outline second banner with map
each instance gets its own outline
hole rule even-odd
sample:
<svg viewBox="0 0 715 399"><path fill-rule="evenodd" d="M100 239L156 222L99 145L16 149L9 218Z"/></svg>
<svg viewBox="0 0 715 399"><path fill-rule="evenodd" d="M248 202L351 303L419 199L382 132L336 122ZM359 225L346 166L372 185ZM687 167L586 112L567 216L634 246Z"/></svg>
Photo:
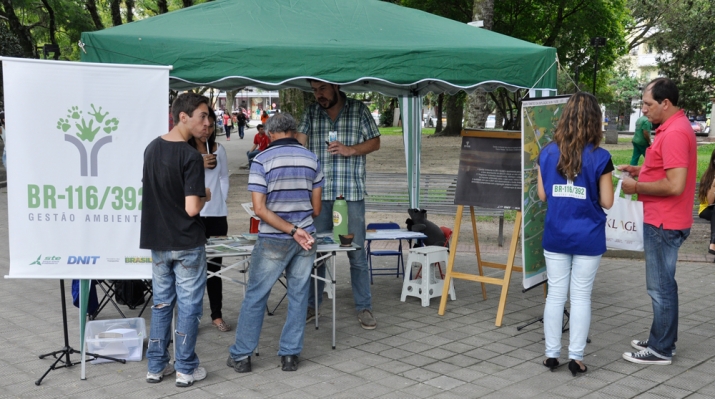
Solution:
<svg viewBox="0 0 715 399"><path fill-rule="evenodd" d="M563 109L564 104L568 101L569 96L554 97L523 100L522 105L522 146L523 150L522 159L523 178L522 231L523 287L528 289L546 280L546 268L543 251L542 240L547 205L538 198L537 187L537 172L536 167L541 148L551 141Z"/></svg>

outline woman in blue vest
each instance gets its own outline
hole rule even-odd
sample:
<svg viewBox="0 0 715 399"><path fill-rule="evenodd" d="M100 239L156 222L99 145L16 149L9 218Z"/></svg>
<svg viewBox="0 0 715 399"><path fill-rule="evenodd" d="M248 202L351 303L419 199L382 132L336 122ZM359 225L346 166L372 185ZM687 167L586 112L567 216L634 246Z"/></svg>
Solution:
<svg viewBox="0 0 715 399"><path fill-rule="evenodd" d="M544 312L545 353L548 358L542 363L553 371L559 364L564 307L570 290L570 305L569 369L574 376L587 370L583 359L591 318L591 292L602 254L606 251L605 227L606 215L602 208L609 209L614 201L611 173L614 169L610 154L599 146L602 137L601 124L601 111L595 96L581 91L572 96L566 104L551 142L542 149L539 158L538 181L538 193L540 200L548 202L542 243L546 262L549 289Z"/></svg>

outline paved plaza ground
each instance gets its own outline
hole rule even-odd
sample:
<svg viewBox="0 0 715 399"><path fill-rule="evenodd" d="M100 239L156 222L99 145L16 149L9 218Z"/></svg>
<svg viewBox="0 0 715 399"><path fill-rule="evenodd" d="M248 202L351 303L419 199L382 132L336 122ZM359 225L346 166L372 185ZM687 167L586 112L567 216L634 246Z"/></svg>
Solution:
<svg viewBox="0 0 715 399"><path fill-rule="evenodd" d="M401 280L390 276L376 277L372 288L377 330L362 330L355 316L346 256L338 256L337 287L337 348L331 350L331 304L325 299L319 330L308 324L298 372L282 372L277 352L278 338L285 318L286 304L279 305L275 316L266 316L259 346L260 356L253 358L253 373L238 374L224 364L235 332L221 333L211 325L207 298L199 331L197 352L209 377L189 388L175 388L173 376L158 384L145 383L146 361L87 365L87 380L80 380L80 366L50 372L40 387L34 384L52 362L37 355L62 348L63 342L58 281L0 279L0 397L139 398L181 397L208 398L578 398L715 398L715 278L713 258L705 256L706 241L702 224L688 240L695 244L682 252L677 274L680 298L680 323L677 353L671 366L640 366L620 359L632 338L646 339L651 320L651 302L645 290L644 260L608 257L603 259L594 285L592 322L584 361L589 367L587 374L573 378L566 367L568 334L563 335L562 367L552 373L540 364L544 357L543 326L538 322L519 331L517 327L541 316L545 302L541 287L522 294L520 273L513 274L502 327L494 325L500 290L495 286L487 286L488 299L483 301L478 283L455 281L457 300L448 302L445 316L437 315L439 300L434 298L428 307L422 307L417 297L400 302ZM245 182L245 170L239 169L254 128L245 140L224 143L232 159L230 232L241 232L247 225L238 204L249 199L240 183ZM488 261L505 262L507 249L496 246L495 222L479 221L483 256ZM1 188L0 201L0 273L8 274L7 188ZM224 319L235 326L243 294L240 286L224 283ZM460 271L476 273L475 258L468 241L459 247L455 266ZM68 298L70 344L79 350L78 313ZM276 286L268 304L276 304L285 291L281 286ZM105 320L120 317L114 309L106 308L98 318ZM383 215L378 217L402 222L407 215ZM139 312L121 307L130 318ZM502 272L487 269L487 275L501 276ZM151 312L144 313L148 326L151 321Z"/></svg>

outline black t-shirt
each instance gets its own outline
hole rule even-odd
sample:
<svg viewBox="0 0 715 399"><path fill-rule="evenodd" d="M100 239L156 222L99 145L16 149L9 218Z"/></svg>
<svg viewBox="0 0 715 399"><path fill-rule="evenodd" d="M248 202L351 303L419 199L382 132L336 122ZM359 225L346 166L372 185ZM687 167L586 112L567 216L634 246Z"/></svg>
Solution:
<svg viewBox="0 0 715 399"><path fill-rule="evenodd" d="M238 113L237 119L239 126L245 126L247 121L246 115L241 112Z"/></svg>
<svg viewBox="0 0 715 399"><path fill-rule="evenodd" d="M158 137L147 146L144 155L140 248L165 251L185 250L205 245L205 229L198 215L191 217L185 211L185 196L194 196L205 197L205 186L203 160L200 153L185 142L171 142Z"/></svg>

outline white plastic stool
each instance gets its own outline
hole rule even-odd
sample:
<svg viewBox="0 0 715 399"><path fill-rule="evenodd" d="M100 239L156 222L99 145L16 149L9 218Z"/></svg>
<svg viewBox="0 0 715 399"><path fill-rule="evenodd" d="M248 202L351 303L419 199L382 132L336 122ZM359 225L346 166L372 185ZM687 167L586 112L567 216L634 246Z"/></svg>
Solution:
<svg viewBox="0 0 715 399"><path fill-rule="evenodd" d="M405 275L401 297L401 301L405 302L407 296L413 296L421 298L423 307L429 306L431 297L442 297L444 281L439 275L435 276L435 272L439 272L436 266L437 262L443 262L447 263L448 252L446 247L430 246L410 249L406 265L409 267L405 270ZM411 269L414 262L422 265L422 278L410 279L411 273L407 271ZM449 293L451 300L456 300L456 296L453 285L453 281L450 281Z"/></svg>

